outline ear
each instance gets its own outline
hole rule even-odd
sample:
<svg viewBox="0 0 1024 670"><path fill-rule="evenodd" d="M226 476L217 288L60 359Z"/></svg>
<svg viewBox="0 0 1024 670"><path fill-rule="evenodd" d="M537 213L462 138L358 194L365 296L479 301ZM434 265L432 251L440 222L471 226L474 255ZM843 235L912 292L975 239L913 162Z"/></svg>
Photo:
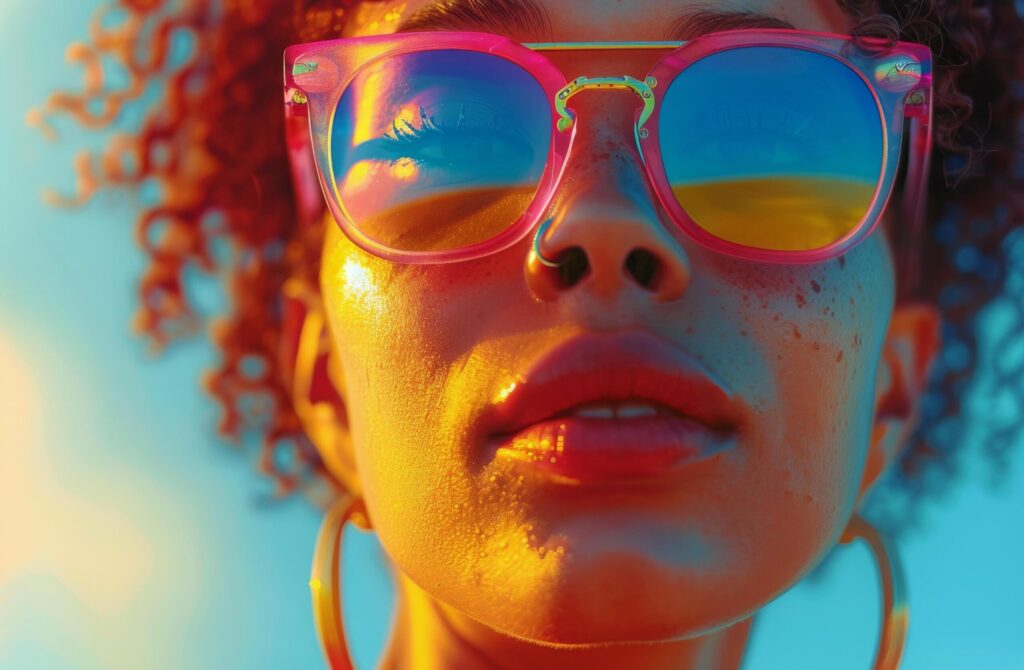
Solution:
<svg viewBox="0 0 1024 670"><path fill-rule="evenodd" d="M897 460L907 446L917 422L921 398L928 380L930 369L940 349L941 341L940 333L941 319L938 309L934 305L923 303L909 303L895 307L887 333L877 375L874 418L867 461L858 492L857 507L888 467Z"/></svg>
<svg viewBox="0 0 1024 670"><path fill-rule="evenodd" d="M298 279L289 279L283 289L282 333L279 351L282 366L290 389L293 406L305 432L318 451L328 471L339 487L356 496L361 496L361 488L356 467L343 391L344 385L343 374L332 351L331 341L319 292Z"/></svg>

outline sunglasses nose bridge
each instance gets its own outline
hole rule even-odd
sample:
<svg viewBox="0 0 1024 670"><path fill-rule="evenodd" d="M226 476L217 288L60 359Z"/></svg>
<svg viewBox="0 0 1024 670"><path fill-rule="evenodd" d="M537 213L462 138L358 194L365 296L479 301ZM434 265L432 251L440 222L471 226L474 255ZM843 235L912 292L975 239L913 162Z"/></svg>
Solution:
<svg viewBox="0 0 1024 670"><path fill-rule="evenodd" d="M558 130L562 132L570 132L576 120L575 112L567 106L570 98L583 91L593 89L628 90L640 98L643 106L635 122L634 131L639 151L640 140L646 138L649 132L645 125L654 112L655 104L654 88L659 84L652 75L642 81L628 75L624 76L590 77L582 76L571 81L556 94L555 107L559 117L557 124Z"/></svg>

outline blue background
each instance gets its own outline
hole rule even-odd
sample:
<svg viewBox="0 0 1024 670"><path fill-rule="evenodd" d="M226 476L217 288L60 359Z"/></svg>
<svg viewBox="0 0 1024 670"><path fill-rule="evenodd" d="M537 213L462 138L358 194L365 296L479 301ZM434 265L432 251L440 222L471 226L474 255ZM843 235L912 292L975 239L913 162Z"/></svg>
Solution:
<svg viewBox="0 0 1024 670"><path fill-rule="evenodd" d="M229 448L214 436L216 408L199 390L199 376L215 356L202 338L154 359L129 331L143 259L133 242L133 216L139 202L126 195L104 194L80 211L69 212L41 206L40 191L47 186L72 189L71 154L83 146L100 146L100 138L61 123L61 141L53 145L25 126L24 114L56 87L79 88L79 73L63 61L65 44L84 37L95 1L0 0L0 88L6 95L0 110L0 507L0 668L225 668L323 667L312 624L307 582L319 515L300 499L268 506L269 485L255 472L253 447ZM966 474L944 500L928 507L922 528L901 543L908 574L912 611L905 669L1024 668L1022 637L1024 454L1018 453L1001 489L992 489L976 445L965 444ZM767 607L756 626L746 670L777 668L868 668L876 638L878 599L872 565L865 548L841 548L821 581L801 584ZM345 562L348 625L359 667L370 667L385 638L393 595L390 574L372 537L352 532ZM223 299L213 280L197 280L196 290L205 311L214 312Z"/></svg>

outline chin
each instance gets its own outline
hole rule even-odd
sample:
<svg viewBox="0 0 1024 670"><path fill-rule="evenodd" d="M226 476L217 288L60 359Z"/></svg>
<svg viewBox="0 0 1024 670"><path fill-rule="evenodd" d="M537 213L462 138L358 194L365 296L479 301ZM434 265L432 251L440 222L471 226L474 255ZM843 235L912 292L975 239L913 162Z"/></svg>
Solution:
<svg viewBox="0 0 1024 670"><path fill-rule="evenodd" d="M496 616L486 624L505 634L546 646L569 647L601 646L610 644L667 642L702 635L745 618L757 609L757 603L749 602L751 592L725 586L722 575L678 574L633 553L602 557L588 566L568 562L555 581L517 599L511 617Z"/></svg>

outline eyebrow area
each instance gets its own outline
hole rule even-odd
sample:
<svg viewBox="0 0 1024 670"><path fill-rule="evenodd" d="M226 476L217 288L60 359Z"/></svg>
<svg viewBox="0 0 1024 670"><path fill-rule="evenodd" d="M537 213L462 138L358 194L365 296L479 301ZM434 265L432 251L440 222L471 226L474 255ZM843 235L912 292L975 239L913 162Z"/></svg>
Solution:
<svg viewBox="0 0 1024 670"><path fill-rule="evenodd" d="M418 11L399 25L397 32L442 31L474 31L495 33L517 38L522 37L534 40L549 40L552 34L550 21L544 8L534 0L439 0L433 4ZM700 7L684 10L671 20L663 37L666 41L686 41L707 33L729 30L759 28L795 28L792 24L776 17L751 11L718 11Z"/></svg>

